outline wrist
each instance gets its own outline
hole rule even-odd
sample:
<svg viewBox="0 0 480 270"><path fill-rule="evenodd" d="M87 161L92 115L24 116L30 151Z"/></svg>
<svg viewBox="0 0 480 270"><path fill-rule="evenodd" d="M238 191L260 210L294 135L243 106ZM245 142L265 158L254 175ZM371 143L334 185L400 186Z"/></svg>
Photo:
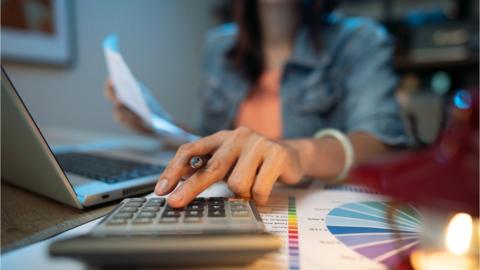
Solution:
<svg viewBox="0 0 480 270"><path fill-rule="evenodd" d="M336 182L343 181L347 176L354 162L354 152L352 144L349 138L342 132L338 130L329 128L318 131L314 136L317 141L325 140L328 138L333 138L337 143L341 149L340 151L332 151L332 154L336 152L337 160L336 164L343 164L343 165L339 173L329 180ZM337 149L339 147L334 147Z"/></svg>
<svg viewBox="0 0 480 270"><path fill-rule="evenodd" d="M300 173L302 177L311 175L309 172L314 162L315 154L315 148L314 144L311 140L307 139L296 139L294 140L284 140L284 144L291 149L293 157L298 164L299 173Z"/></svg>

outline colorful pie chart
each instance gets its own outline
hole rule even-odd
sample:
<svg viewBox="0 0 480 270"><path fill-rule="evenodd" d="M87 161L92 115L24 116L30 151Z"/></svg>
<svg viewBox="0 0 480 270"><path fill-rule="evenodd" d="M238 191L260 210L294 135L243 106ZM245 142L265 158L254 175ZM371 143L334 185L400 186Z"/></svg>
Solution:
<svg viewBox="0 0 480 270"><path fill-rule="evenodd" d="M326 218L326 224L329 231L341 242L358 253L370 259L383 264L392 269L407 257L410 252L418 246L419 242L420 216L419 212L412 206L408 205L399 206L390 202L377 202L348 203L335 208L329 212Z"/></svg>

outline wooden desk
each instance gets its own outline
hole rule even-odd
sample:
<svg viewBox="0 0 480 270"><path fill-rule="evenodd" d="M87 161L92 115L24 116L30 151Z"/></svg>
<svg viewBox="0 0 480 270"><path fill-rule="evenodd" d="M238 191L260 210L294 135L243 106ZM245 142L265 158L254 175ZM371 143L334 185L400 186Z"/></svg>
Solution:
<svg viewBox="0 0 480 270"><path fill-rule="evenodd" d="M81 210L62 204L50 199L13 186L2 181L1 186L1 245L2 253L43 240L73 228L104 215L113 209L116 204L116 202L96 207Z"/></svg>

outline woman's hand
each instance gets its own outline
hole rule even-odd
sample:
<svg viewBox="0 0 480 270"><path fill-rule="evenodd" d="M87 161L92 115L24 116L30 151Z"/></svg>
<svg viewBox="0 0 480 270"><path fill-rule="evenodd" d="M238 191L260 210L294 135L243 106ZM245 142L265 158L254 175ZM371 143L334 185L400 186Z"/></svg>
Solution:
<svg viewBox="0 0 480 270"><path fill-rule="evenodd" d="M304 174L299 153L289 142L282 142L270 140L244 127L240 127L232 131L221 131L193 142L181 146L160 177L154 192L159 195L167 194L176 187L182 177L189 176L184 183L169 196L168 203L173 207L184 207L200 193L216 182L225 179L230 189L237 196L245 198L253 198L257 204L261 205L267 202L274 183L278 180L288 184L293 184L298 182ZM192 156L207 155L212 155L206 166L195 172L190 168L189 161Z"/></svg>
<svg viewBox="0 0 480 270"><path fill-rule="evenodd" d="M113 115L116 120L128 128L136 131L144 135L153 136L154 132L150 127L146 126L142 119L135 113L129 109L116 97L114 89L110 79L107 79L105 86L105 94L106 98L112 102L114 106L113 111Z"/></svg>

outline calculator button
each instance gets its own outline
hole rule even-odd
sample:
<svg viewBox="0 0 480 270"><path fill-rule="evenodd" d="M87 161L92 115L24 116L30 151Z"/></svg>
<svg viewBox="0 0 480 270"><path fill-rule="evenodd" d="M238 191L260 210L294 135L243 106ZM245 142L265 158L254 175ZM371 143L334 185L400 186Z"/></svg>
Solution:
<svg viewBox="0 0 480 270"><path fill-rule="evenodd" d="M200 198L195 198L192 202L192 203L196 203L201 204L205 203L206 199L202 197L198 197Z"/></svg>
<svg viewBox="0 0 480 270"><path fill-rule="evenodd" d="M218 201L220 202L224 202L225 200L225 198L223 197L210 197L208 200L208 202Z"/></svg>
<svg viewBox="0 0 480 270"><path fill-rule="evenodd" d="M218 200L210 201L209 199L208 204L209 206L214 205L224 205L224 202L222 201L216 201Z"/></svg>
<svg viewBox="0 0 480 270"><path fill-rule="evenodd" d="M184 218L184 222L187 223L194 223L201 222L202 220L202 218L198 216L188 216Z"/></svg>
<svg viewBox="0 0 480 270"><path fill-rule="evenodd" d="M129 212L133 213L137 211L139 209L136 207L124 207L120 209L119 212Z"/></svg>
<svg viewBox="0 0 480 270"><path fill-rule="evenodd" d="M130 207L139 207L144 203L140 202L137 202L133 201L135 202L127 202L126 201L125 206Z"/></svg>
<svg viewBox="0 0 480 270"><path fill-rule="evenodd" d="M122 212L115 214L113 217L113 219L126 219L134 217L132 213L125 212L121 213Z"/></svg>
<svg viewBox="0 0 480 270"><path fill-rule="evenodd" d="M225 217L225 212L222 208L222 210L209 210L208 215L208 217Z"/></svg>
<svg viewBox="0 0 480 270"><path fill-rule="evenodd" d="M137 216L137 218L154 218L156 215L156 213L150 212L140 212Z"/></svg>
<svg viewBox="0 0 480 270"><path fill-rule="evenodd" d="M146 206L142 208L142 212L157 212L161 209L159 207L153 206Z"/></svg>
<svg viewBox="0 0 480 270"><path fill-rule="evenodd" d="M231 212L233 217L249 217L249 212L245 210L235 210Z"/></svg>
<svg viewBox="0 0 480 270"><path fill-rule="evenodd" d="M126 219L122 219L118 218L120 219L112 219L110 220L105 224L110 225L123 225L127 224L127 220Z"/></svg>
<svg viewBox="0 0 480 270"><path fill-rule="evenodd" d="M178 218L174 217L163 217L158 221L161 223L176 223L178 220Z"/></svg>
<svg viewBox="0 0 480 270"><path fill-rule="evenodd" d="M149 205L154 205L163 206L165 203L165 199L163 198L153 198L149 200L148 200L146 204Z"/></svg>
<svg viewBox="0 0 480 270"><path fill-rule="evenodd" d="M230 205L230 208L233 210L246 210L247 208L246 206L242 204L238 205L236 204L232 204L234 205Z"/></svg>
<svg viewBox="0 0 480 270"><path fill-rule="evenodd" d="M187 206L186 209L189 210L203 210L204 208L204 206L203 205L191 204Z"/></svg>
<svg viewBox="0 0 480 270"><path fill-rule="evenodd" d="M148 224L152 223L152 219L150 218L137 218L139 217L135 218L132 222L134 224Z"/></svg>
<svg viewBox="0 0 480 270"><path fill-rule="evenodd" d="M164 205L156 202L151 203L153 202L146 202L144 205L144 207L161 207Z"/></svg>
<svg viewBox="0 0 480 270"><path fill-rule="evenodd" d="M208 208L210 210L222 210L224 209L224 205L209 205Z"/></svg>
<svg viewBox="0 0 480 270"><path fill-rule="evenodd" d="M203 211L193 210L188 210L185 212L185 216L191 217L192 216L203 216Z"/></svg>
<svg viewBox="0 0 480 270"><path fill-rule="evenodd" d="M146 201L146 199L144 198L132 198L128 199L128 202L142 202L142 203Z"/></svg>
<svg viewBox="0 0 480 270"><path fill-rule="evenodd" d="M165 210L172 211L182 211L185 209L183 208L174 208L168 205L165 207Z"/></svg>
<svg viewBox="0 0 480 270"><path fill-rule="evenodd" d="M162 217L180 217L180 215L181 215L179 211L171 210L165 210L162 215Z"/></svg>

